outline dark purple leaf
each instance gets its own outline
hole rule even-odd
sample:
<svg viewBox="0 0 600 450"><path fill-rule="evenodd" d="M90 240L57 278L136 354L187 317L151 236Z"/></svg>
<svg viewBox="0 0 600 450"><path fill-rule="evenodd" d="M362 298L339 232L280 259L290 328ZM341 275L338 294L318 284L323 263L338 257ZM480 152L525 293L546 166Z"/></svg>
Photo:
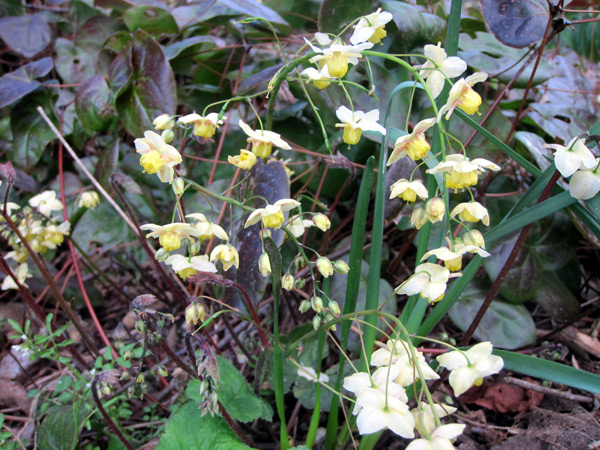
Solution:
<svg viewBox="0 0 600 450"><path fill-rule="evenodd" d="M487 26L497 39L508 46L519 48L523 48L539 41L543 38L546 26L549 19L548 9L543 6L547 3L542 0L481 0L482 13Z"/></svg>
<svg viewBox="0 0 600 450"><path fill-rule="evenodd" d="M0 78L0 109L13 103L36 89L40 86L40 83L34 79L43 77L49 73L53 66L52 58L48 57L32 62L23 66L12 72L4 75Z"/></svg>
<svg viewBox="0 0 600 450"><path fill-rule="evenodd" d="M0 36L9 47L16 52L28 58L32 57L44 50L50 42L51 38L51 30L47 22L37 14L14 17L7 17L0 19Z"/></svg>

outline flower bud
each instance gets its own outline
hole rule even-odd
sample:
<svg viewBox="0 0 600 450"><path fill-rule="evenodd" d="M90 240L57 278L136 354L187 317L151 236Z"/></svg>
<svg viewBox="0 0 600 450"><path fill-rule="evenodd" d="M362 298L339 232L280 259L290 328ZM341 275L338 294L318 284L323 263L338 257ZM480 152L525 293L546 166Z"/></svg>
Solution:
<svg viewBox="0 0 600 450"><path fill-rule="evenodd" d="M324 257L319 257L316 262L316 266L318 270L322 275L325 279L332 275L334 270L333 266L331 262L328 258Z"/></svg>
<svg viewBox="0 0 600 450"><path fill-rule="evenodd" d="M315 315L312 321L313 327L316 331L321 325L321 318L319 315Z"/></svg>
<svg viewBox="0 0 600 450"><path fill-rule="evenodd" d="M192 256L197 255L201 250L201 246L202 244L198 241L194 241L189 247L189 252L190 252Z"/></svg>
<svg viewBox="0 0 600 450"><path fill-rule="evenodd" d="M135 328L136 330L139 334L144 335L147 329L144 321L140 319L138 319L137 321L136 319Z"/></svg>
<svg viewBox="0 0 600 450"><path fill-rule="evenodd" d="M86 191L81 194L78 205L80 207L84 207L89 209L93 209L97 207L100 201L99 197L97 192L93 191Z"/></svg>
<svg viewBox="0 0 600 450"><path fill-rule="evenodd" d="M415 207L412 213L411 218L411 224L417 229L419 229L428 222L429 218L429 217L423 207L418 206L420 207Z"/></svg>
<svg viewBox="0 0 600 450"><path fill-rule="evenodd" d="M263 253L259 258L259 269L263 277L268 277L271 272L271 268L270 261L268 255L269 254Z"/></svg>
<svg viewBox="0 0 600 450"><path fill-rule="evenodd" d="M297 279L296 279L294 284L297 289L302 289L305 287L306 283L305 279L303 278L299 278Z"/></svg>
<svg viewBox="0 0 600 450"><path fill-rule="evenodd" d="M285 272L287 273L282 277L282 288L288 291L289 291L293 288L294 284L294 278L289 272Z"/></svg>
<svg viewBox="0 0 600 450"><path fill-rule="evenodd" d="M145 381L145 377L143 373L140 373L137 377L135 381L136 383L140 384L144 382Z"/></svg>
<svg viewBox="0 0 600 450"><path fill-rule="evenodd" d="M175 136L174 131L171 129L166 129L161 133L161 137L162 137L166 144L168 144L172 142Z"/></svg>
<svg viewBox="0 0 600 450"><path fill-rule="evenodd" d="M324 314L324 320L327 322L329 322L335 319L335 318L330 312L326 311ZM337 330L336 329L336 325L334 324L335 325L331 325L330 328L333 331Z"/></svg>
<svg viewBox="0 0 600 450"><path fill-rule="evenodd" d="M300 255L298 255L294 258L293 262L296 269L301 269L305 267L305 262L304 258Z"/></svg>
<svg viewBox="0 0 600 450"><path fill-rule="evenodd" d="M170 114L164 113L155 118L153 122L154 127L158 130L164 130L169 129L174 127L175 123L171 118Z"/></svg>
<svg viewBox="0 0 600 450"><path fill-rule="evenodd" d="M483 236L481 232L477 230L471 230L463 235L463 243L466 245L473 245L483 249L485 249L485 242Z"/></svg>
<svg viewBox="0 0 600 450"><path fill-rule="evenodd" d="M435 197L427 201L425 208L428 218L431 223L435 223L440 221L444 218L446 211L445 204L443 199L439 197Z"/></svg>
<svg viewBox="0 0 600 450"><path fill-rule="evenodd" d="M336 316L338 316L341 312L339 304L336 301L330 300L328 304L328 307L333 315Z"/></svg>
<svg viewBox="0 0 600 450"><path fill-rule="evenodd" d="M321 230L323 231L327 231L330 227L331 224L329 219L326 215L321 213L317 213L312 216L312 220L315 226Z"/></svg>
<svg viewBox="0 0 600 450"><path fill-rule="evenodd" d="M185 182L182 178L178 177L173 180L172 184L172 188L175 194L179 196L183 194L185 189Z"/></svg>
<svg viewBox="0 0 600 450"><path fill-rule="evenodd" d="M299 307L299 311L302 313L304 313L307 311L311 308L311 302L308 300L304 300L300 303Z"/></svg>
<svg viewBox="0 0 600 450"><path fill-rule="evenodd" d="M311 298L311 304L312 308L315 312L320 313L323 309L323 302L321 297L315 296Z"/></svg>
<svg viewBox="0 0 600 450"><path fill-rule="evenodd" d="M203 306L195 302L193 302L187 307L185 311L185 315L186 323L196 325L199 321L203 322L205 317L205 310Z"/></svg>
<svg viewBox="0 0 600 450"><path fill-rule="evenodd" d="M347 274L349 271L349 267L347 263L342 260L338 260L333 263L334 271L340 274Z"/></svg>
<svg viewBox="0 0 600 450"><path fill-rule="evenodd" d="M261 239L262 239L269 237L269 239L272 235L271 229L265 228L260 231L260 235Z"/></svg>
<svg viewBox="0 0 600 450"><path fill-rule="evenodd" d="M155 255L155 259L160 262L164 262L169 256L169 252L165 250L165 249L161 247L156 253Z"/></svg>

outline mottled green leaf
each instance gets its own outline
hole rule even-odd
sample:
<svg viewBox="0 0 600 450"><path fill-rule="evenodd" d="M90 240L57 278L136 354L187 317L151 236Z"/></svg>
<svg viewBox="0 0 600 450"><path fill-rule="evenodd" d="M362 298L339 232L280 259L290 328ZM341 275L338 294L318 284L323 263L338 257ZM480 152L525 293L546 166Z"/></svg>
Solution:
<svg viewBox="0 0 600 450"><path fill-rule="evenodd" d="M0 20L0 36L9 47L16 52L28 58L32 57L44 50L50 42L51 38L51 30L47 22L43 19L41 14L32 14L15 17L5 17Z"/></svg>
<svg viewBox="0 0 600 450"><path fill-rule="evenodd" d="M36 109L40 104L48 115L54 119L53 108L53 96L48 92L34 92L21 99L14 107L11 113L11 129L13 137L13 144L10 159L15 165L29 172L38 162L45 148L56 136L44 121Z"/></svg>
<svg viewBox="0 0 600 450"><path fill-rule="evenodd" d="M204 44L211 44L219 46L221 45L225 45L225 41L219 38L212 36L194 36L172 44L168 46L164 49L166 57L170 60L172 60L176 58L184 51L190 48Z"/></svg>
<svg viewBox="0 0 600 450"><path fill-rule="evenodd" d="M323 0L319 11L318 20L318 27L321 32L336 33L341 30L342 26L367 13L371 2L370 0Z"/></svg>
<svg viewBox="0 0 600 450"><path fill-rule="evenodd" d="M240 263L237 270L233 267L224 273L225 277L233 280L245 288L255 306L262 296L268 279L261 274L258 267L258 260L263 251L260 238L260 223L244 228L246 218L243 219L233 224L231 235L231 242L238 250L240 258ZM248 196L254 196L255 200L252 205L257 208L264 207L264 201L259 199L264 197L271 205L278 200L290 197L289 179L281 162L272 160L268 164L256 164L251 173L248 190ZM223 300L229 304L244 308L245 303L242 299L237 289L226 289ZM277 245L282 245L284 234L282 230L274 230L272 234L273 239Z"/></svg>
<svg viewBox="0 0 600 450"><path fill-rule="evenodd" d="M116 108L127 131L134 136L141 136L144 131L151 128L153 119L163 113L174 114L177 102L176 86L173 72L161 47L149 34L142 30L137 30L133 40L125 45L111 66L109 83L115 94Z"/></svg>
<svg viewBox="0 0 600 450"><path fill-rule="evenodd" d="M123 19L125 24L132 32L140 29L152 33L156 33L173 34L179 31L178 27L171 15L164 9L156 7L139 5L132 7L125 11Z"/></svg>
<svg viewBox="0 0 600 450"><path fill-rule="evenodd" d="M78 116L84 128L93 131L103 131L109 126L114 117L114 109L112 106L112 94L110 89L104 78L99 75L96 75L86 80L82 85L77 93L75 105Z"/></svg>
<svg viewBox="0 0 600 450"><path fill-rule="evenodd" d="M543 282L533 298L536 303L540 305L542 309L548 313L556 320L560 322L575 320L580 310L579 302L575 296L554 272L546 271L543 278Z"/></svg>
<svg viewBox="0 0 600 450"><path fill-rule="evenodd" d="M7 106L33 91L42 84L34 79L43 77L49 73L53 66L52 58L46 57L22 66L14 71L3 75L0 79L0 108Z"/></svg>
<svg viewBox="0 0 600 450"><path fill-rule="evenodd" d="M157 450L182 450L199 449L222 450L247 450L251 448L238 440L234 433L221 417L217 416L213 417L209 415L202 416L196 402L189 402L174 413L170 419L160 440Z"/></svg>
<svg viewBox="0 0 600 450"><path fill-rule="evenodd" d="M39 438L39 447L50 450L70 450L75 448L77 444L80 431L85 423L85 418L88 412L88 407L83 402L79 401L73 404L53 405L46 410L46 414L40 426L36 427Z"/></svg>
<svg viewBox="0 0 600 450"><path fill-rule="evenodd" d="M78 48L70 39L57 38L55 45L57 56L55 63L56 69L64 83L69 84L78 83L90 77L95 74L94 63L94 58L88 51Z"/></svg>
<svg viewBox="0 0 600 450"><path fill-rule="evenodd" d="M391 48L395 51L410 52L416 47L420 47L426 44L432 43L432 37L440 34L445 30L446 24L445 20L435 15L428 13L425 8L407 3L395 1L382 1L381 5L393 15L393 21L399 31L390 35L394 40Z"/></svg>
<svg viewBox="0 0 600 450"><path fill-rule="evenodd" d="M269 404L255 395L245 378L233 364L223 356L217 356L217 360L220 376L217 386L217 392L219 400L223 405L229 414L234 420L246 423L259 419L263 419L268 421L272 421L273 411ZM192 380L188 385L186 394L198 403L202 402L199 392L200 381L196 380Z"/></svg>
<svg viewBox="0 0 600 450"><path fill-rule="evenodd" d="M531 344L536 341L535 324L529 312L524 306L509 304L495 299L491 304L474 334L475 338L480 341L491 341L494 347L512 349ZM449 310L449 316L455 324L464 332L468 329L481 306L489 290L480 288L471 284L459 298L458 302Z"/></svg>
<svg viewBox="0 0 600 450"><path fill-rule="evenodd" d="M190 5L175 8L172 12L173 17L177 23L180 30L198 23L207 21L215 17L224 16L234 16L261 17L271 22L277 28L281 31L288 31L289 25L281 16L271 9L256 0L201 0Z"/></svg>

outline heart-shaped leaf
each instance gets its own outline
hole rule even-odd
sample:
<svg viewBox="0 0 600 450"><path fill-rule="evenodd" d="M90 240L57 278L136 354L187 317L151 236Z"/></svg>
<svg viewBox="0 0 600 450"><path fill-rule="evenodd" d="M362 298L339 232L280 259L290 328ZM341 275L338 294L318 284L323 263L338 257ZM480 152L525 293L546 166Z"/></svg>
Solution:
<svg viewBox="0 0 600 450"><path fill-rule="evenodd" d="M482 11L486 24L495 37L503 43L512 47L523 48L537 42L543 38L545 30L549 17L547 8L544 8L545 1L540 0L481 0Z"/></svg>
<svg viewBox="0 0 600 450"><path fill-rule="evenodd" d="M51 30L48 24L40 14L34 14L15 17L7 17L0 19L0 36L11 49L27 58L31 58L45 49L50 42L51 38Z"/></svg>
<svg viewBox="0 0 600 450"><path fill-rule="evenodd" d="M47 57L36 61L32 62L23 66L12 72L3 75L0 79L0 109L11 104L38 88L42 84L34 79L43 77L49 73L53 66L52 58Z"/></svg>

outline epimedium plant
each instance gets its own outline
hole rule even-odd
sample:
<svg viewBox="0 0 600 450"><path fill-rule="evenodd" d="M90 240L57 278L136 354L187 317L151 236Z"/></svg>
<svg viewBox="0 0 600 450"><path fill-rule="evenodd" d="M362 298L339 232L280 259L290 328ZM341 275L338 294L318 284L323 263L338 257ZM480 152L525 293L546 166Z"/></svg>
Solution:
<svg viewBox="0 0 600 450"><path fill-rule="evenodd" d="M435 401L431 380L448 381L456 397L504 368L597 392L592 374L557 365L545 365L540 373L537 359L495 351L489 341L465 348L501 285L495 281L459 347L431 336L431 332L467 288L484 260L494 254L489 245L517 231L521 234L499 273L510 269L532 223L569 206L597 237L600 223L593 203L600 188L599 161L583 135L571 136L566 145L546 144L556 152L544 172L468 116L478 115L482 102L480 87L489 77L479 70L467 76L468 64L457 55L460 2L453 0L445 46L426 43L422 53L394 53L385 39L396 17L381 8L344 22L345 28L324 31L284 45L279 37L287 25L276 12L257 3L241 12L235 1L223 15L256 15L233 25L231 32L251 35L257 30L273 39L265 50L283 60L283 64L261 70L260 46L248 53L249 65L256 65L258 82L249 77L240 84L242 68L230 93L196 87L212 78L201 70L211 56L218 56L225 34L205 32L203 21L214 17L193 5L167 9L117 3L105 6L124 11L122 22L82 3L72 2L73 43L56 42L56 70L64 82L82 83L74 96L61 85L46 83L63 94L61 111L44 107L55 100L34 81L49 74L41 60L23 66L17 82L24 97L9 118L15 145L9 158L28 171L44 160L43 149L57 134L63 147L72 152L66 136L78 147L101 131L95 146L104 149L95 161L74 159L101 195L78 186L80 210L67 220L64 178L61 182L61 202L53 190L31 198L23 209L5 202L3 230L19 266L13 271L3 257L4 289L17 289L27 297L28 257L42 273L46 250L56 248L103 197L104 213L113 209L134 233L159 240L156 252L141 237L146 258L179 301L168 314L150 309L157 297L142 294L131 303L143 348L127 394L139 398L148 393L144 357L164 352L177 367L198 380L188 384L189 403L177 410L167 425L158 448L211 447L244 448L257 445L239 424L259 420L273 421L272 403L281 429L277 437L282 449L291 447L285 402L290 376L314 382L315 396L304 444L312 449L320 426L327 422L325 448L343 447L355 429L362 435L361 448L372 448L385 428L410 441L407 448L450 448L466 426L446 422L456 408ZM326 234L339 219L320 199L323 182L313 191L310 178L295 193L290 187L295 150L335 166L357 168L355 149L371 148L380 142L373 214L368 213L375 158L366 158L353 221L349 261L328 255L328 246L311 245L307 237L314 227ZM408 297L398 317L381 309L397 298L380 298L385 201L400 198L406 205L418 201L409 214L417 246L414 270L394 291ZM266 389L257 396L234 365L218 353L209 333L216 321L231 316L252 324L253 345L263 350L258 357L235 340L254 372L250 377L257 385L266 382ZM482 199L492 173L502 171L501 163L528 171L533 176L529 191L496 223ZM449 124L456 116L504 153L493 161L471 153ZM300 335L286 337L279 327L282 290L300 294L298 322L308 324ZM160 330L182 312L189 328L181 342L189 361L184 360L165 342ZM365 309L356 306L367 217L372 225ZM311 129L307 141L322 147L318 153L306 151L296 144L293 125ZM336 373L324 375L323 357L330 344L341 353ZM430 361L415 346L424 340L451 350ZM259 305L270 278L273 316L266 321ZM44 108L30 123L47 124L35 129L25 122L23 112L33 100ZM345 298L339 299L329 286L333 276L348 276ZM362 346L356 355L348 349L351 323L358 328ZM84 62L83 55L97 60L98 74L86 67L68 73L67 66ZM135 138L132 149L111 138L122 128ZM122 151L122 170L138 181L110 178ZM116 192L123 186L130 192L118 195L128 214L105 192L110 182ZM220 159L230 167L219 172L229 185L216 184L217 163ZM12 49L27 57L42 51L50 41L32 54L3 37ZM133 447L112 418L110 423L124 446ZM20 20L32 27L43 18L33 13ZM198 155L215 150L212 168ZM95 392L109 389L117 381L109 376ZM321 403L323 390L333 391L329 406ZM177 90L175 73L191 79ZM15 181L8 166L7 198ZM195 67L178 60L194 53ZM556 184L560 175L570 179L566 189ZM64 211L64 222L59 225L52 211ZM162 364L156 365L157 379L168 373ZM307 346L314 347L308 360L300 360ZM7 106L20 98L14 93L3 100ZM89 238L93 229L87 228L80 236ZM19 140L38 143L30 149ZM324 13L319 21L334 24ZM339 420L340 405L348 420ZM402 72L397 81L387 73ZM84 167L95 164L94 175ZM175 41L181 28L184 40ZM339 325L340 338L332 337Z"/></svg>

